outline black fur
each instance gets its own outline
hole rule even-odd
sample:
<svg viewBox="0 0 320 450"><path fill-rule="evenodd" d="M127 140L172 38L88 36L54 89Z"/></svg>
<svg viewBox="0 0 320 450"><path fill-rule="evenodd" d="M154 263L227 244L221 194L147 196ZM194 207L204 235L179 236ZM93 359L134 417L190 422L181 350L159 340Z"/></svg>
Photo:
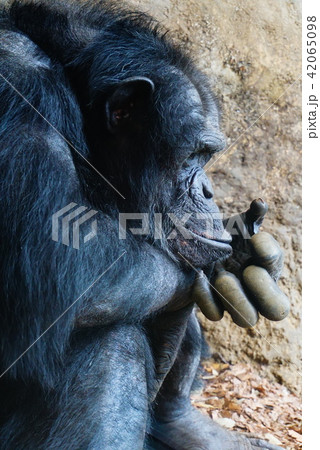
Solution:
<svg viewBox="0 0 320 450"><path fill-rule="evenodd" d="M214 152L224 147L218 124L218 110L205 78L185 55L171 43L157 24L146 15L127 11L105 2L14 1L0 14L0 136L1 268L0 272L1 312L1 379L0 436L2 449L96 448L125 449L142 448L147 431L166 442L166 420L180 419L169 444L176 448L187 448L181 418L189 415L189 396L201 350L199 330L192 312L190 292L195 273L178 258L181 253L200 268L230 252L228 245L223 249L197 239L186 242L181 234L169 242L164 238L174 227L166 217L162 239L156 239L152 225L148 236L136 236L129 232L125 241L118 237L118 215L122 212L148 212L153 222L155 213L173 212L180 217L186 212L217 213L202 167ZM78 250L51 239L52 215L71 202L96 210L98 234ZM219 449L226 437L205 424L198 442L212 442L213 448ZM188 226L197 234L203 234L203 226L191 216ZM218 238L223 230L221 220L215 220L211 232ZM194 435L192 425L201 423L199 416L186 423L185 429ZM154 421L150 422L152 408L155 412Z"/></svg>

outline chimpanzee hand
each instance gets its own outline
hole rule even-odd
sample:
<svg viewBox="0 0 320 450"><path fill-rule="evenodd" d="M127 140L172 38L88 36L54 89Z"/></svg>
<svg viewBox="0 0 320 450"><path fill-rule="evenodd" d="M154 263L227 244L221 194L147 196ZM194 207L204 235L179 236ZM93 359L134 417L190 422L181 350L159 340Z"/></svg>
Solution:
<svg viewBox="0 0 320 450"><path fill-rule="evenodd" d="M198 275L193 290L193 298L207 318L214 321L220 320L223 316L224 308L228 311L236 324L241 327L253 327L259 318L258 311L269 320L276 321L284 319L289 312L290 307L289 300L276 284L283 267L283 253L276 240L269 234L265 232L259 232L259 228L268 209L267 204L259 199L253 201L247 211L239 215L232 217L224 222L227 231L233 234L232 246L234 254L226 260L217 262L203 272Z"/></svg>

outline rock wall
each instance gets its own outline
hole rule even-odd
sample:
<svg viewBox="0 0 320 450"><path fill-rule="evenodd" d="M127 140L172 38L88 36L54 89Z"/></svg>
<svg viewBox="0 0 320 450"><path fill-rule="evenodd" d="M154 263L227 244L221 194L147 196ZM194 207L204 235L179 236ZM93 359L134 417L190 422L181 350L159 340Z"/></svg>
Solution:
<svg viewBox="0 0 320 450"><path fill-rule="evenodd" d="M130 0L128 3L150 13L171 30L171 35L193 54L199 66L209 75L213 89L221 101L222 111L222 128L225 133L230 149L221 157L217 154L216 161L209 170L215 190L215 198L222 211L231 214L245 210L253 198L261 197L269 203L269 212L262 228L276 237L286 252L285 268L280 285L292 300L292 310L290 316L282 322L272 323L261 318L254 330L244 330L236 327L227 316L219 323L213 323L201 318L206 335L213 350L231 362L249 362L270 377L282 382L295 392L300 392L301 344L301 167L301 82L300 33L301 5L299 1L278 0L188 0Z"/></svg>

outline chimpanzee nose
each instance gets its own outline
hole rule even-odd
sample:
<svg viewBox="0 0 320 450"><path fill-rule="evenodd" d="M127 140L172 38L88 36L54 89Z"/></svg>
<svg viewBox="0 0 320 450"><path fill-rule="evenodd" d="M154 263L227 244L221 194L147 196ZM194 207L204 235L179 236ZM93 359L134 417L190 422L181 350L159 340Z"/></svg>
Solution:
<svg viewBox="0 0 320 450"><path fill-rule="evenodd" d="M214 196L213 190L210 184L209 180L207 180L207 182L202 184L203 192L204 197L208 199L209 199L213 198L213 194Z"/></svg>
<svg viewBox="0 0 320 450"><path fill-rule="evenodd" d="M204 172L202 172L202 173L198 175L194 181L194 186L199 192L201 194L207 199L212 199L214 194L211 184L209 180Z"/></svg>

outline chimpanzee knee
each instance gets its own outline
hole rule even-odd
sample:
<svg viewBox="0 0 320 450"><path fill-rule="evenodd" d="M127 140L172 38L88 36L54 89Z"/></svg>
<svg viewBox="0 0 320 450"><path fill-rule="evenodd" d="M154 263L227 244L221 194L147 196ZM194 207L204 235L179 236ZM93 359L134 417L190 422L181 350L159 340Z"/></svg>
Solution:
<svg viewBox="0 0 320 450"><path fill-rule="evenodd" d="M129 444L132 448L142 448L145 436L148 413L148 375L152 376L152 361L148 343L144 332L139 326L120 324L108 329L86 330L78 332L74 335L64 378L66 380L64 394L61 399L61 409L58 414L58 418L51 430L51 437L48 441L49 448L63 448L63 442L68 442L68 448L78 448L76 441L80 439L82 447L90 449L127 449ZM85 423L87 443L83 442L83 434L81 430ZM70 444L70 436L74 436L74 446Z"/></svg>
<svg viewBox="0 0 320 450"><path fill-rule="evenodd" d="M144 443L148 413L148 374L152 377L152 362L150 349L144 331L138 326L124 324L109 328L87 329L74 332L66 357L63 371L55 389L44 393L38 387L30 385L34 399L30 393L27 405L21 405L3 428L11 432L6 436L1 436L2 448L7 449L19 448L30 449L68 449L72 448L99 449L115 449L142 448ZM32 403L39 408L31 408ZM33 422L35 427L29 427Z"/></svg>

